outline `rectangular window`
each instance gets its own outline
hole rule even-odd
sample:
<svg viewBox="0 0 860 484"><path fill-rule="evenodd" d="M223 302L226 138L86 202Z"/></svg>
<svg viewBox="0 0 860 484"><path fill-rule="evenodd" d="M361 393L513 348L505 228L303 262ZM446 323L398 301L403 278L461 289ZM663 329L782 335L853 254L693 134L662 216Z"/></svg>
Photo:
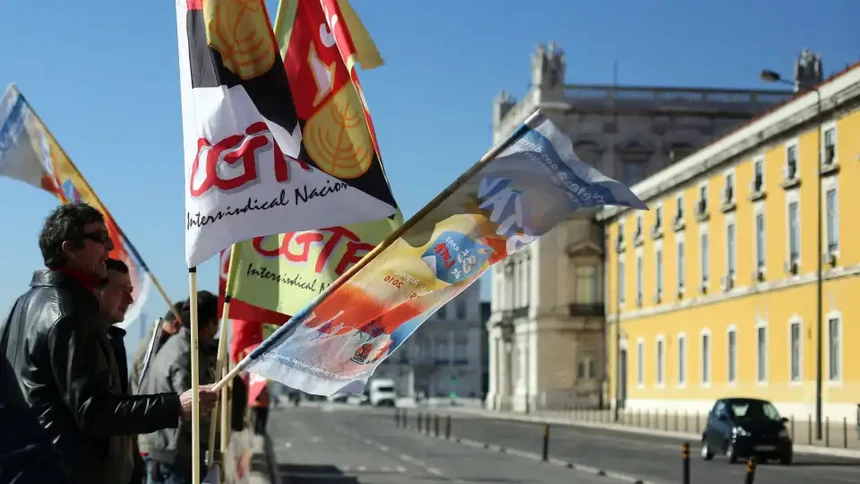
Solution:
<svg viewBox="0 0 860 484"><path fill-rule="evenodd" d="M765 218L764 213L757 213L755 219L755 233L756 267L762 271L765 267L766 248L765 243Z"/></svg>
<svg viewBox="0 0 860 484"><path fill-rule="evenodd" d="M728 382L732 383L736 382L737 376L737 334L735 330L730 330L727 335L727 352L728 374Z"/></svg>
<svg viewBox="0 0 860 484"><path fill-rule="evenodd" d="M837 381L841 380L842 353L841 336L841 320L838 318L830 318L828 321L828 375L830 381Z"/></svg>
<svg viewBox="0 0 860 484"><path fill-rule="evenodd" d="M762 191L764 187L764 182L763 159L758 159L754 161L754 172L753 187L753 191L758 192Z"/></svg>
<svg viewBox="0 0 860 484"><path fill-rule="evenodd" d="M736 269L736 249L735 244L736 240L735 233L735 227L734 223L729 223L727 227L727 276L734 277Z"/></svg>
<svg viewBox="0 0 860 484"><path fill-rule="evenodd" d="M663 286L662 282L663 278L663 263L662 250L658 249L655 255L656 271L656 293L658 296L662 295Z"/></svg>
<svg viewBox="0 0 860 484"><path fill-rule="evenodd" d="M635 235L637 238L641 236L642 236L643 226L643 218L640 214L636 219L636 230Z"/></svg>
<svg viewBox="0 0 860 484"><path fill-rule="evenodd" d="M823 137L823 160L822 160L824 164L830 164L834 162L836 157L835 142L836 144L835 133L835 128L830 128L825 131Z"/></svg>
<svg viewBox="0 0 860 484"><path fill-rule="evenodd" d="M791 180L795 179L797 175L798 163L798 158L797 147L798 146L794 145L787 148L786 155L786 179Z"/></svg>
<svg viewBox="0 0 860 484"><path fill-rule="evenodd" d="M767 328L763 326L757 328L756 346L757 350L756 368L757 380L759 382L765 382L767 379Z"/></svg>
<svg viewBox="0 0 860 484"><path fill-rule="evenodd" d="M581 304L591 304L597 302L597 268L593 266L578 266L576 269L576 301Z"/></svg>
<svg viewBox="0 0 860 484"><path fill-rule="evenodd" d="M699 213L705 213L707 210L708 201L707 196L707 186L704 185L699 188Z"/></svg>
<svg viewBox="0 0 860 484"><path fill-rule="evenodd" d="M641 340L637 345L637 383L640 385L644 385L644 344Z"/></svg>
<svg viewBox="0 0 860 484"><path fill-rule="evenodd" d="M684 196L680 195L676 198L676 221L680 221L683 220L684 214L683 197Z"/></svg>
<svg viewBox="0 0 860 484"><path fill-rule="evenodd" d="M801 326L799 322L793 322L790 326L790 377L792 382L800 381L801 377Z"/></svg>
<svg viewBox="0 0 860 484"><path fill-rule="evenodd" d="M462 297L457 299L456 303L456 313L457 319L462 320L466 319L467 311L466 300Z"/></svg>
<svg viewBox="0 0 860 484"><path fill-rule="evenodd" d="M643 287L644 283L643 278L643 260L641 255L637 255L636 260L636 280L637 302L641 302L643 294Z"/></svg>
<svg viewBox="0 0 860 484"><path fill-rule="evenodd" d="M703 334L701 341L701 380L702 384L709 384L710 382L711 372L710 364L711 360L710 334Z"/></svg>
<svg viewBox="0 0 860 484"><path fill-rule="evenodd" d="M686 349L686 338L683 336L678 336L678 384L683 386L686 382L686 364L687 360Z"/></svg>
<svg viewBox="0 0 860 484"><path fill-rule="evenodd" d="M789 252L789 262L795 262L800 260L800 237L799 214L799 206L798 202L794 201L789 203L788 208Z"/></svg>
<svg viewBox="0 0 860 484"><path fill-rule="evenodd" d="M623 260L619 260L618 265L618 295L619 303L622 304L625 302L625 289L626 285L625 268L625 264Z"/></svg>
<svg viewBox="0 0 860 484"><path fill-rule="evenodd" d="M729 202L733 201L734 183L734 179L733 174L730 173L725 175L724 199L725 202Z"/></svg>
<svg viewBox="0 0 860 484"><path fill-rule="evenodd" d="M707 233L702 233L700 236L700 253L701 275L702 283L705 284L709 281L709 258L708 235Z"/></svg>
<svg viewBox="0 0 860 484"><path fill-rule="evenodd" d="M677 257L677 275L678 287L679 291L683 291L685 284L685 256L684 249L685 249L683 240L679 240L677 243L676 253Z"/></svg>
<svg viewBox="0 0 860 484"><path fill-rule="evenodd" d="M655 210L655 228L659 230L662 226L662 206L657 206Z"/></svg>
<svg viewBox="0 0 860 484"><path fill-rule="evenodd" d="M463 363L468 361L469 359L468 344L467 340L460 339L455 341L454 351L455 353L454 357L457 362Z"/></svg>
<svg viewBox="0 0 860 484"><path fill-rule="evenodd" d="M664 341L658 339L656 349L657 369L657 384L661 386L664 382L664 356Z"/></svg>
<svg viewBox="0 0 860 484"><path fill-rule="evenodd" d="M827 247L828 253L833 253L839 251L839 228L838 205L837 190L834 188L827 190L825 199L826 203L826 227Z"/></svg>

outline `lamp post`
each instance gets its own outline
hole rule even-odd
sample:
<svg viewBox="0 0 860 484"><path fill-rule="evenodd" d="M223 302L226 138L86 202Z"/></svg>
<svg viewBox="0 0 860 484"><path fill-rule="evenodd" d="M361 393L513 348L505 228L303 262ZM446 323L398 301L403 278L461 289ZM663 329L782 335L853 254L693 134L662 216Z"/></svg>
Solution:
<svg viewBox="0 0 860 484"><path fill-rule="evenodd" d="M797 81L796 82L783 79L779 73L769 70L761 70L760 79L765 82L786 84L794 86L799 90L816 92L817 102L816 108L818 164L816 168L817 180L817 252L816 287L817 293L816 322L817 328L816 353L816 402L815 407L816 429L816 440L822 440L822 383L823 379L822 360L823 294L822 263L823 253L823 243L822 189L823 182L822 171L822 140L821 125L822 103L820 90L815 86Z"/></svg>

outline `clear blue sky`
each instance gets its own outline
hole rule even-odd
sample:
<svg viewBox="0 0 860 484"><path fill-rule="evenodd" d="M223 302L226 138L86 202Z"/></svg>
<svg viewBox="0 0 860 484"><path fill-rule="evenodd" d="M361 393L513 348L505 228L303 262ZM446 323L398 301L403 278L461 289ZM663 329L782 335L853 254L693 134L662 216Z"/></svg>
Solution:
<svg viewBox="0 0 860 484"><path fill-rule="evenodd" d="M529 85L530 55L538 43L554 40L566 50L568 83L612 83L613 62L618 62L620 84L762 88L756 73L765 66L791 76L793 60L804 46L821 53L827 74L860 59L860 33L855 22L860 16L860 1L829 0L818 6L809 1L789 0L698 2L683 0L618 1L554 0L533 1L487 0L402 1L352 0L383 54L387 66L360 74L394 192L406 216L415 212L490 148L492 99L503 89L521 97ZM183 170L175 13L173 1L111 2L91 0L59 1L0 2L0 89L15 81L133 241L170 295L178 301L188 295L183 236ZM0 309L4 313L16 296L25 290L31 274L41 263L36 241L41 220L57 202L49 195L9 179L0 179L2 214ZM201 288L217 290L217 263L210 262L200 267ZM154 291L147 307L150 318L167 310ZM268 0L272 16L277 1Z"/></svg>

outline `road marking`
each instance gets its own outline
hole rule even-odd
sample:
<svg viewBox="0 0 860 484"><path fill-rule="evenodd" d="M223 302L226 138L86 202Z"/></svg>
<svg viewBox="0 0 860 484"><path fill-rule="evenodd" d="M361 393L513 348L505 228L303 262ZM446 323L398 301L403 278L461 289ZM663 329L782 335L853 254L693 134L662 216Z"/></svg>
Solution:
<svg viewBox="0 0 860 484"><path fill-rule="evenodd" d="M352 466L346 465L344 466L337 466L338 470L339 470L344 473L348 473L350 471L351 467Z"/></svg>
<svg viewBox="0 0 860 484"><path fill-rule="evenodd" d="M380 445L379 447L380 451L384 452L388 452L389 451L389 447L384 445Z"/></svg>
<svg viewBox="0 0 860 484"><path fill-rule="evenodd" d="M435 468L431 467L427 467L424 469L428 472L437 476L442 476L443 474L441 471Z"/></svg>
<svg viewBox="0 0 860 484"><path fill-rule="evenodd" d="M285 441L285 447L287 448L291 448L291 442L287 441L286 443Z"/></svg>
<svg viewBox="0 0 860 484"><path fill-rule="evenodd" d="M398 466L397 465L396 470L401 473L406 473L407 471L408 470L404 467L402 466Z"/></svg>
<svg viewBox="0 0 860 484"><path fill-rule="evenodd" d="M385 473L390 472L390 467L386 466L382 466L381 469L382 472Z"/></svg>
<svg viewBox="0 0 860 484"><path fill-rule="evenodd" d="M358 466L357 469L358 472L364 472L368 469L364 466Z"/></svg>

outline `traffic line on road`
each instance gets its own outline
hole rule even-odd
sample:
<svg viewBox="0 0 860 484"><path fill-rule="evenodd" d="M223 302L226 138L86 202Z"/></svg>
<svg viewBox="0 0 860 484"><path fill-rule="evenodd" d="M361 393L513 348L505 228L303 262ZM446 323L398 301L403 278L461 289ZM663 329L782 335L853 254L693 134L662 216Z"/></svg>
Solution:
<svg viewBox="0 0 860 484"><path fill-rule="evenodd" d="M641 479L621 473L615 472L556 458L549 458L548 463L567 468L596 475L610 478L616 480L633 484L658 484L658 483ZM488 450L540 461L542 460L542 456L535 453L505 447L451 435L451 440L458 443L472 447ZM435 437L430 434L425 437L444 439L444 437Z"/></svg>

